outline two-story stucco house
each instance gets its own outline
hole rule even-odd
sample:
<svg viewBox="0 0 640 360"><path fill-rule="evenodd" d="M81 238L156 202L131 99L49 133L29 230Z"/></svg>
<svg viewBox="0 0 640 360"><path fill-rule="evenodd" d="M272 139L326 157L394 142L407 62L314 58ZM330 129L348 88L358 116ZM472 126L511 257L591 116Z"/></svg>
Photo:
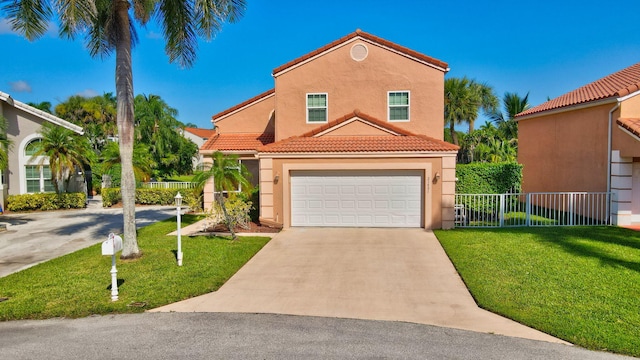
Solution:
<svg viewBox="0 0 640 360"><path fill-rule="evenodd" d="M640 62L516 115L518 123L518 161L523 164L523 191L528 192L610 192L614 194L612 201L606 205L613 224L622 225L640 224Z"/></svg>
<svg viewBox="0 0 640 360"><path fill-rule="evenodd" d="M7 196L22 194L54 191L47 158L33 158L35 146L41 139L39 132L43 124L47 122L67 128L79 134L83 134L83 129L79 126L73 124L14 99L8 93L0 92L0 113L8 122L7 137L12 145L8 152L8 169L0 171L0 202L4 208L6 204ZM84 176L76 176L69 186L72 191L86 191Z"/></svg>
<svg viewBox="0 0 640 360"><path fill-rule="evenodd" d="M455 166L458 147L443 141L444 119L444 77L449 69L446 63L359 30L273 70L274 88L213 116L214 128L218 131L201 147L201 153L206 155L216 151L238 155L253 174L260 191L260 221L264 224L286 228L298 226L395 227L452 228L454 223ZM213 185L205 188L205 207L213 202Z"/></svg>

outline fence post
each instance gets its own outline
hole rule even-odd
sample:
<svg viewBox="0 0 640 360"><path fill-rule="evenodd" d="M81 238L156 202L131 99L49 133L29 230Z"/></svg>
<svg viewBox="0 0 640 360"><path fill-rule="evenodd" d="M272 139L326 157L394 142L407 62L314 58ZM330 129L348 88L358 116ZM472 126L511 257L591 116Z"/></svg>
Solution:
<svg viewBox="0 0 640 360"><path fill-rule="evenodd" d="M530 193L526 193L525 200L526 198L525 211L525 224L527 227L531 226L530 219L531 221L530 215L531 217L531 195Z"/></svg>
<svg viewBox="0 0 640 360"><path fill-rule="evenodd" d="M574 209L575 193L569 193L569 207L568 211L569 217L569 224L567 225L573 226L574 224L574 217L575 219Z"/></svg>
<svg viewBox="0 0 640 360"><path fill-rule="evenodd" d="M500 209L499 210L499 227L504 227L505 201L505 194L500 194L499 201L499 205Z"/></svg>

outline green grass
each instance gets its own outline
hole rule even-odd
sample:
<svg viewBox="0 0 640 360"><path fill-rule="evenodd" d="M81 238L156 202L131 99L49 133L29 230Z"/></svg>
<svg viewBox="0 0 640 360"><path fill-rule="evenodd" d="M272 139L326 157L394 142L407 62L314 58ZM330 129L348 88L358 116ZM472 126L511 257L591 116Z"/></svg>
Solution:
<svg viewBox="0 0 640 360"><path fill-rule="evenodd" d="M182 246L184 257L182 268L176 265L177 237L165 235L175 230L175 217L138 230L138 242L144 256L136 260L117 260L119 288L119 300L115 302L110 301L111 269L111 256L101 256L101 243L8 276L0 278L0 297L9 297L7 301L0 302L0 320L39 319L58 317L84 317L94 314L133 313L142 311L217 290L227 280L270 240L263 237L243 237L238 241L217 237L182 237ZM185 225L197 221L197 216L185 215L183 221ZM137 302L147 303L143 308L126 306Z"/></svg>
<svg viewBox="0 0 640 360"><path fill-rule="evenodd" d="M539 228L466 229L435 231L438 238L476 300L481 307L575 344L590 349L610 351L640 357L640 232L614 227L550 227Z"/></svg>

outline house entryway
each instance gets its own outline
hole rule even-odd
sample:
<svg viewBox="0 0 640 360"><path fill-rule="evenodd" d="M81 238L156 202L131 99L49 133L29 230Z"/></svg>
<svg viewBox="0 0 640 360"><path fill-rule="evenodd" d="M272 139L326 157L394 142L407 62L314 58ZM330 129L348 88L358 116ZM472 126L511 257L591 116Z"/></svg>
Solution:
<svg viewBox="0 0 640 360"><path fill-rule="evenodd" d="M368 227L422 227L423 172L414 170L406 171L291 171L291 226Z"/></svg>

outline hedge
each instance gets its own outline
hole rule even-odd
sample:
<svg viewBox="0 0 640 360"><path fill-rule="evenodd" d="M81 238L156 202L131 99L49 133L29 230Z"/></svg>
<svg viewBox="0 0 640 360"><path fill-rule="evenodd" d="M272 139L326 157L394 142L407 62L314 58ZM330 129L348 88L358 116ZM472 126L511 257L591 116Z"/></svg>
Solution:
<svg viewBox="0 0 640 360"><path fill-rule="evenodd" d="M63 193L59 194L53 193L33 193L35 194L10 195L7 200L7 210L12 211L54 210L63 209L73 209L84 208L86 204L86 193Z"/></svg>
<svg viewBox="0 0 640 360"><path fill-rule="evenodd" d="M180 192L183 199L183 204L189 204L190 201L195 201L191 198L197 197L201 194L197 193L195 189L159 189L140 188L136 189L135 202L136 204L145 205L171 205L175 204L175 197L178 192ZM104 188L102 191L102 199L104 207L109 207L120 202L121 202L121 193L119 188Z"/></svg>
<svg viewBox="0 0 640 360"><path fill-rule="evenodd" d="M456 175L457 179L456 186L456 193L461 194L499 194L511 192L517 192L521 190L522 178L522 165L517 163L471 163L469 164L458 164L456 167Z"/></svg>

